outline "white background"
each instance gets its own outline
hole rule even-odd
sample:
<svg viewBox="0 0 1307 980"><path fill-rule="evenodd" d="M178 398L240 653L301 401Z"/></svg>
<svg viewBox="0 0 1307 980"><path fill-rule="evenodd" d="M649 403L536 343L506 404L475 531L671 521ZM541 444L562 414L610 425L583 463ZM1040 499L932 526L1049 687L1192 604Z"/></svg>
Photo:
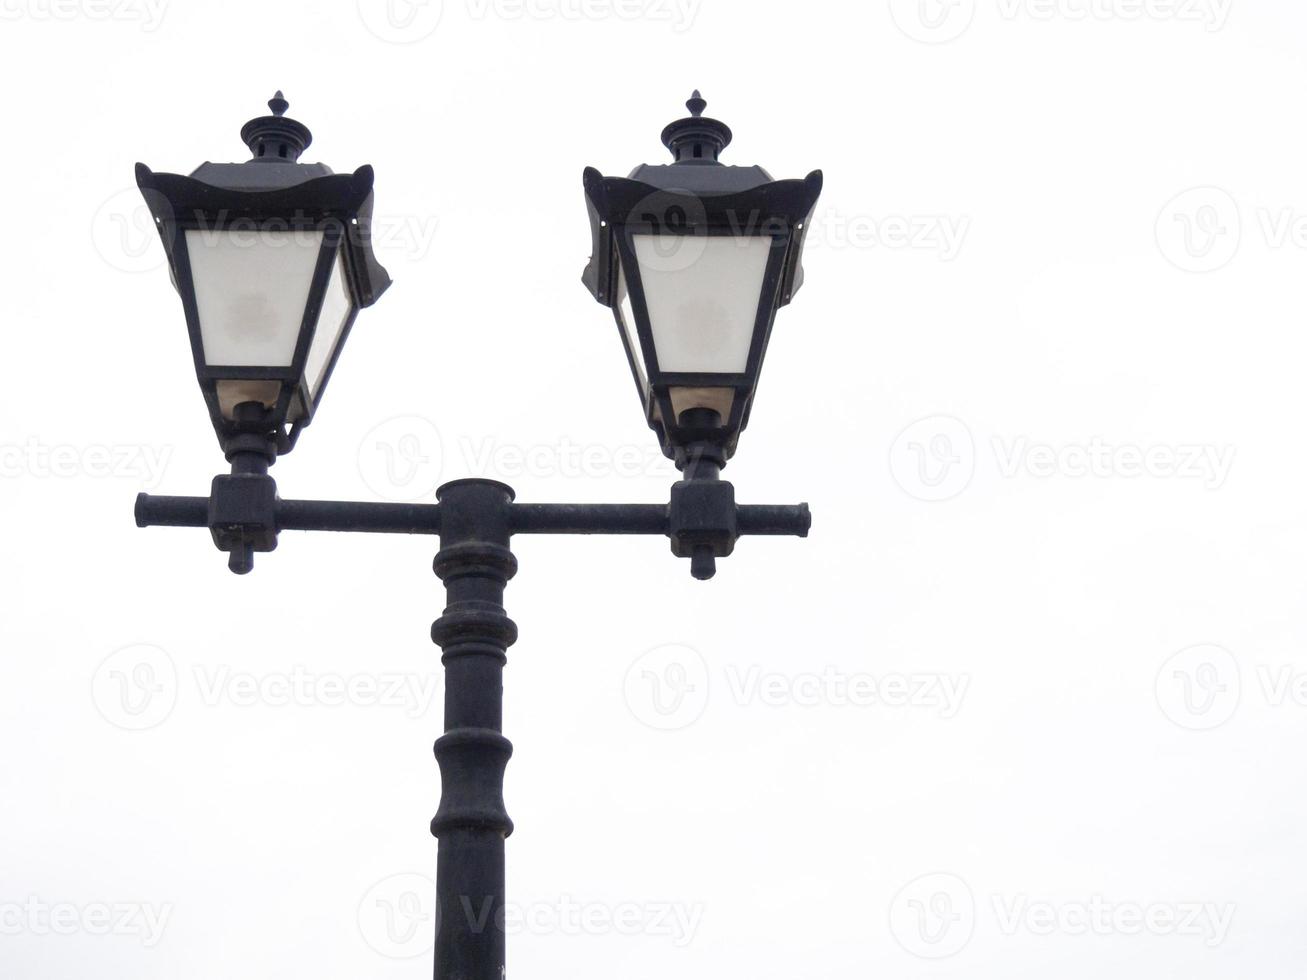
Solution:
<svg viewBox="0 0 1307 980"><path fill-rule="evenodd" d="M136 492L199 494L224 466L194 382L180 308L132 181L137 159L166 172L246 157L237 130L279 86L316 137L305 160L377 168L378 250L396 284L358 323L316 423L274 471L284 496L425 500L442 480L480 474L510 481L523 501L663 501L673 475L643 424L611 318L578 282L590 246L579 177L585 164L615 175L666 157L657 136L696 85L737 137L723 159L794 178L820 166L827 185L810 230L805 288L779 316L753 419L727 472L744 502L812 503L810 539L746 539L705 585L658 540L522 538L508 609L522 631L506 672L507 800L518 829L508 842L512 975L531 978L1298 977L1307 952L1303 748L1307 725L1307 519L1303 319L1307 306L1307 13L1299 4L1227 0L972 0L789 4L735 0L496 0L183 3L168 0L0 0L5 173L1 371L0 974L7 978L427 977L440 664L426 633L443 602L427 539L291 534L244 579L231 576L204 532L133 527Z"/></svg>

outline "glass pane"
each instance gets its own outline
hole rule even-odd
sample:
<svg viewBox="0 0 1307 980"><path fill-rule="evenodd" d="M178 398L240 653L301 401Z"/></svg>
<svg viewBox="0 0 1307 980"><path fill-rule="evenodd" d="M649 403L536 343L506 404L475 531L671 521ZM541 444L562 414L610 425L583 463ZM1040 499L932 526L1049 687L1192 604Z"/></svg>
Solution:
<svg viewBox="0 0 1307 980"><path fill-rule="evenodd" d="M634 235L633 239L660 371L669 372L743 373L746 369L772 238L765 236L682 236Z"/></svg>
<svg viewBox="0 0 1307 980"><path fill-rule="evenodd" d="M618 297L619 302L616 311L620 325L626 337L626 341L636 365L636 370L642 393L647 387L647 382L642 349L638 337L631 300L628 291L624 273L619 262Z"/></svg>
<svg viewBox="0 0 1307 980"><path fill-rule="evenodd" d="M352 311L353 304L346 281L343 254L338 254L327 287L313 340L307 358L305 374L312 397L315 401L324 376L345 325Z"/></svg>
<svg viewBox="0 0 1307 980"><path fill-rule="evenodd" d="M322 243L322 231L273 231L243 229L230 231L188 230L186 236L205 359L210 366L246 366L279 367L291 365Z"/></svg>

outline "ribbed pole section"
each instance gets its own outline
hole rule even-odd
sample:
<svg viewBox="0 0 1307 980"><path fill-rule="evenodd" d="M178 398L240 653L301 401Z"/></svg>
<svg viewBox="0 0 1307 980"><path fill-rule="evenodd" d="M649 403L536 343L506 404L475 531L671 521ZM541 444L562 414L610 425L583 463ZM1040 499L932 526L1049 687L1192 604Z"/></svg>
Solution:
<svg viewBox="0 0 1307 980"><path fill-rule="evenodd" d="M503 777L513 747L502 734L502 674L507 649L518 635L503 606L504 588L517 569L510 547L510 507L514 492L503 484L486 480L461 480L439 488L441 546L433 565L447 590L447 608L431 629L434 641L442 647L445 672L445 728L434 749L442 777L442 798L430 829L439 840L437 879L438 917L434 975L437 980L502 980L505 972L505 839L513 829L503 801Z"/></svg>

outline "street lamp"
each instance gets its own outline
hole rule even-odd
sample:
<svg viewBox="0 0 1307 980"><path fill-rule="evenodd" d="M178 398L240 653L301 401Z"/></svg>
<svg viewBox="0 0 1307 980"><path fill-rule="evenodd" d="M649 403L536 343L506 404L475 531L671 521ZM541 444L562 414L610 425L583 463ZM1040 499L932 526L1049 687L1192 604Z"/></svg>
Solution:
<svg viewBox="0 0 1307 980"><path fill-rule="evenodd" d="M707 104L696 90L686 104L691 114L666 126L661 139L675 159L672 164L638 166L628 178L606 177L587 167L583 179L592 232L592 256L582 279L600 303L612 308L649 424L658 435L665 453L683 468L705 453L723 463L733 454L748 417L776 310L789 302L802 283L801 254L805 225L821 190L822 174L816 170L802 180L775 180L761 167L724 166L718 158L733 136L726 124L701 116Z"/></svg>
<svg viewBox="0 0 1307 980"><path fill-rule="evenodd" d="M518 631L503 607L504 589L517 568L511 538L519 534L665 535L696 577L706 580L741 535L806 536L811 522L807 505L737 505L732 485L718 477L747 418L774 312L797 289L802 231L821 185L818 173L802 181L773 181L759 168L728 168L715 162L730 133L723 124L702 117L698 93L689 103L693 117L671 124L663 135L678 161L667 167L642 167L626 182L585 171L595 248L584 278L599 301L613 307L651 424L683 472L666 504L528 504L515 502L512 488L488 479L457 480L440 487L435 504L395 504L281 499L268 467L312 417L357 309L371 304L390 282L369 248L372 169L339 176L296 160L309 141L308 129L284 116L286 102L278 92L270 115L251 121L242 132L254 159L239 165L205 164L189 178L138 169L138 179L159 227L189 326L199 381L233 472L215 477L208 497L137 496L137 525L207 528L237 574L251 571L253 552L273 550L283 529L439 535L434 570L446 585L447 605L430 631L445 664L445 730L433 749L441 770L441 801L430 828L438 839L436 980L503 980L504 842L513 828L503 802L503 776L513 746L502 734L502 670ZM665 266L662 259L700 238L705 246L688 264ZM251 237L235 239L241 221Z"/></svg>
<svg viewBox="0 0 1307 980"><path fill-rule="evenodd" d="M273 452L287 452L313 416L359 307L370 307L391 282L373 254L368 236L372 206L373 170L367 165L348 175L336 175L324 165L297 162L313 137L306 126L284 115L289 105L279 90L268 104L272 114L250 120L240 131L253 156L242 164L204 163L190 176L155 172L138 163L137 180L159 231L185 314L197 373L217 435L226 451L238 436L269 436Z"/></svg>

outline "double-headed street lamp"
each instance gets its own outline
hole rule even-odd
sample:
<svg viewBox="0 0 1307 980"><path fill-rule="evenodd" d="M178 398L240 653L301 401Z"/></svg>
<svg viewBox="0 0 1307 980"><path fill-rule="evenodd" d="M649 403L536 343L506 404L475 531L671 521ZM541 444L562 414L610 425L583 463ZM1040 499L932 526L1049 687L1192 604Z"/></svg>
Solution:
<svg viewBox="0 0 1307 980"><path fill-rule="evenodd" d="M674 555L690 558L693 576L707 580L741 535L806 535L811 522L807 506L736 505L732 485L718 478L748 420L775 313L799 289L804 229L821 188L819 171L802 180L773 180L762 168L726 166L717 159L732 137L724 123L701 116L706 104L696 91L687 104L692 115L668 125L661 134L675 161L639 167L626 179L586 169L583 180L592 233L592 255L582 278L596 299L612 309L648 422L682 473L666 504L523 504L502 482L462 479L440 487L436 503L415 505L281 499L268 469L312 419L359 309L372 305L391 282L370 245L373 171L366 166L346 176L298 159L311 140L308 128L284 115L288 105L280 92L269 103L272 114L251 120L241 131L253 157L243 164L203 164L190 177L137 168L137 178L160 233L186 317L198 379L232 473L215 477L208 497L138 496L137 526L207 527L235 573L250 572L254 552L272 552L283 529L439 535L434 569L447 588L447 606L431 630L446 669L444 734L435 743L443 794L430 829L438 837L436 971L437 980L501 980L504 958L504 840L513 828L503 803L503 773L512 749L502 729L502 669L517 632L502 605L504 587L517 568L510 543L514 534L643 534L668 536Z"/></svg>

